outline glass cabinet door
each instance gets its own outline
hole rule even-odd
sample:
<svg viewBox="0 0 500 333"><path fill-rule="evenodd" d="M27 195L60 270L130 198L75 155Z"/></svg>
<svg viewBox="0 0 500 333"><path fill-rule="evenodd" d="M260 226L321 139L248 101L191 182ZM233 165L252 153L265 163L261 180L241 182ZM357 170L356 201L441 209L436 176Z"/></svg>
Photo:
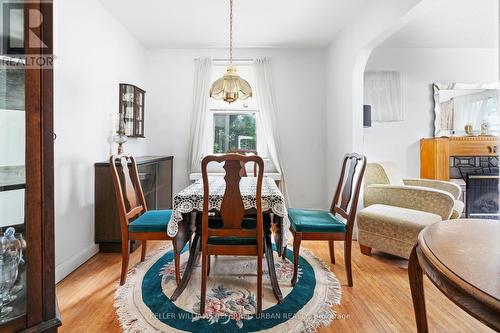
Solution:
<svg viewBox="0 0 500 333"><path fill-rule="evenodd" d="M0 58L0 325L23 316L26 312L26 267L25 248L26 244L25 211L26 204L25 199L26 179L25 174L25 72L23 56L24 7L21 3L4 8L2 19L8 18L9 22L8 29L3 31L4 42Z"/></svg>
<svg viewBox="0 0 500 333"><path fill-rule="evenodd" d="M144 93L140 89L136 88L136 99L137 103L136 108L136 121L135 136L141 137L145 134L143 132L143 128L144 100Z"/></svg>

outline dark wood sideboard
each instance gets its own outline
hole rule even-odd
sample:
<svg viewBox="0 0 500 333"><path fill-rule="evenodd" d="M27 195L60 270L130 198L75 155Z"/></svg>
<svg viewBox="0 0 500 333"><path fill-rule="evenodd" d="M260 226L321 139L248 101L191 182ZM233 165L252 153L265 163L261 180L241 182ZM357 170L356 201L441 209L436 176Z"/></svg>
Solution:
<svg viewBox="0 0 500 333"><path fill-rule="evenodd" d="M95 243L99 244L100 252L121 252L121 232L114 187L112 180L109 162L100 162L95 164ZM139 176L147 205L149 210L166 209L172 208L173 190L173 156L145 156L136 158ZM134 251L141 243L137 241L131 241L130 252Z"/></svg>

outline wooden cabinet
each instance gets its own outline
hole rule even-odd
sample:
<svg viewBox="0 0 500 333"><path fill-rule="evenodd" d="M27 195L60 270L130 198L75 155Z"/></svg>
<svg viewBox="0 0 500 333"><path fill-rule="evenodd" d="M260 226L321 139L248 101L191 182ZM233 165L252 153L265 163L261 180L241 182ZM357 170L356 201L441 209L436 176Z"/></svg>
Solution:
<svg viewBox="0 0 500 333"><path fill-rule="evenodd" d="M3 26L2 36L7 45L11 45L10 40L16 41L16 47L6 47L0 59L0 125L1 129L0 150L0 220L2 235L7 227L14 226L24 240L22 254L17 247L4 252L0 263L2 275L1 287L4 300L9 296L16 296L3 304L0 322L0 332L56 332L61 323L57 309L55 293L54 236L54 160L53 105L53 70L49 63L53 63L52 48L52 1L32 0L34 1L2 1L2 19L9 23ZM20 47L19 42L24 34L25 47ZM21 240L20 235L16 235L17 240ZM33 43L34 37L39 43ZM12 260L16 254L16 260Z"/></svg>
<svg viewBox="0 0 500 333"><path fill-rule="evenodd" d="M100 251L105 252L121 252L121 232L116 201L115 192L110 169L109 162L101 162L95 164L95 241L100 247ZM146 156L136 158L139 176L147 205L149 210L168 209L172 208L173 192L173 156ZM132 241L131 244L131 251L135 250L140 244Z"/></svg>
<svg viewBox="0 0 500 333"><path fill-rule="evenodd" d="M497 147L498 149L498 138L491 136L481 136L477 137L449 137L430 138L422 139L420 143L420 178L444 180L449 180L450 176L450 157L457 156L464 156L468 157L481 156L498 156Z"/></svg>
<svg viewBox="0 0 500 333"><path fill-rule="evenodd" d="M131 84L119 84L120 98L120 107L119 111L122 118L123 116L125 134L129 137L144 137L144 123L145 101L145 91Z"/></svg>

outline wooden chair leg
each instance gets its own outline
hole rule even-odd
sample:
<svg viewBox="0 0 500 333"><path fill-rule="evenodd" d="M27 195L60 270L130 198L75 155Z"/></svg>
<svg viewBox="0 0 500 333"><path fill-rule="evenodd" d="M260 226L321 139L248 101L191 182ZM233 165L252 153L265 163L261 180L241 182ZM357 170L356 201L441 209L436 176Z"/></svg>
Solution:
<svg viewBox="0 0 500 333"><path fill-rule="evenodd" d="M365 246L360 244L360 250L362 254L369 256L371 255L371 249L372 251L371 247Z"/></svg>
<svg viewBox="0 0 500 333"><path fill-rule="evenodd" d="M259 251L257 259L258 260L257 265L257 314L260 314L262 311L262 277L263 273L262 268L262 262L263 258L262 251Z"/></svg>
<svg viewBox="0 0 500 333"><path fill-rule="evenodd" d="M348 286L351 287L353 286L352 270L351 263L351 248L352 242L349 238L344 241L344 251L345 265L347 278L348 282Z"/></svg>
<svg viewBox="0 0 500 333"><path fill-rule="evenodd" d="M335 257L334 242L333 240L329 240L329 248L331 263L334 264L335 264Z"/></svg>
<svg viewBox="0 0 500 333"><path fill-rule="evenodd" d="M203 253L202 254L202 264L201 281L201 285L200 306L200 315L204 315L205 311L206 293L207 273L207 258L208 256Z"/></svg>
<svg viewBox="0 0 500 333"><path fill-rule="evenodd" d="M147 248L147 240L142 240L141 257L141 261L142 263L145 259Z"/></svg>
<svg viewBox="0 0 500 333"><path fill-rule="evenodd" d="M122 238L122 265L121 272L120 285L122 285L125 283L128 271L129 253L130 245L130 241L127 239Z"/></svg>
<svg viewBox="0 0 500 333"><path fill-rule="evenodd" d="M298 263L300 250L300 246L302 238L302 233L294 233L293 236L294 239L293 244L294 267L294 269L293 275L291 283L294 287L297 281L298 273Z"/></svg>
<svg viewBox="0 0 500 333"><path fill-rule="evenodd" d="M211 275L210 274L211 262L211 257L209 254L207 257L207 276Z"/></svg>

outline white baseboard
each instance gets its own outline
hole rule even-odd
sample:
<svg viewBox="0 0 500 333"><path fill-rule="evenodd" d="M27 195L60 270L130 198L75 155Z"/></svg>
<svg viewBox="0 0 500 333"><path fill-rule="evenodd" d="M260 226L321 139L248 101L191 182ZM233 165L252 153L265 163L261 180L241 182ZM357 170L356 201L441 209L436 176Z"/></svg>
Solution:
<svg viewBox="0 0 500 333"><path fill-rule="evenodd" d="M61 263L55 267L55 275L56 283L60 282L63 279L68 275L75 270L84 263L97 253L99 252L99 247L97 244L93 244L79 253L78 253L67 260Z"/></svg>

